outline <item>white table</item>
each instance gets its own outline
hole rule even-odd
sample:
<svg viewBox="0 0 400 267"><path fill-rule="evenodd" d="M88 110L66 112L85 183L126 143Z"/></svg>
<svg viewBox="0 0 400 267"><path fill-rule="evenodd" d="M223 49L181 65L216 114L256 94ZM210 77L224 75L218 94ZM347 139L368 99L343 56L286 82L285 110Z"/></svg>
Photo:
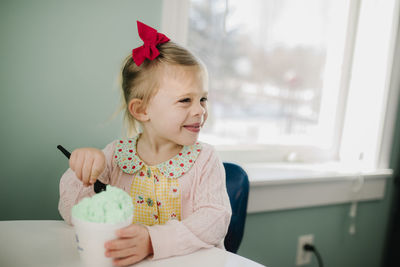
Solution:
<svg viewBox="0 0 400 267"><path fill-rule="evenodd" d="M81 266L79 256L76 247L74 232L73 228L63 221L0 221L0 266L9 267L17 266L20 267L47 267L76 267ZM217 248L203 249L188 255L170 258L156 261L145 260L133 266L138 267L162 267L195 266L218 267L222 266L229 267L258 267L262 265L240 256Z"/></svg>

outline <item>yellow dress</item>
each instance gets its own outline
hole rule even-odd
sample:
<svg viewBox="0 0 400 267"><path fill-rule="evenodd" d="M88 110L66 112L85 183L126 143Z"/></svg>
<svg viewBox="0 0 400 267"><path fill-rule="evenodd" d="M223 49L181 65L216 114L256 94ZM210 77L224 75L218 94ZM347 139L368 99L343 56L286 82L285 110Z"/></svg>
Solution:
<svg viewBox="0 0 400 267"><path fill-rule="evenodd" d="M139 157L136 150L137 141L139 136L134 137L136 138L118 140L114 155L114 160L123 172L130 174L133 176L130 192L134 206L134 217L133 222L146 225L163 224L170 220L181 220L181 192L178 178L186 173L192 166L201 150L201 146L199 143L189 146L184 146L178 154L169 160L154 166L147 166Z"/></svg>

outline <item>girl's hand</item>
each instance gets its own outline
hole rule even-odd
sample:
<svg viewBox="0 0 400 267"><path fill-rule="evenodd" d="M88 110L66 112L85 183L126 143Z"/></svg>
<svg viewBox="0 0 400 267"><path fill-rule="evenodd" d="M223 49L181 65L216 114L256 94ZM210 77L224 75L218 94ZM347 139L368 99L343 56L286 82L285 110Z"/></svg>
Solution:
<svg viewBox="0 0 400 267"><path fill-rule="evenodd" d="M78 178L85 186L89 186L90 184L94 184L98 177L104 170L106 166L106 160L104 154L101 150L94 148L80 148L73 151L70 157L69 161L70 167L75 173Z"/></svg>
<svg viewBox="0 0 400 267"><path fill-rule="evenodd" d="M113 264L116 266L128 266L140 261L149 255L153 253L153 250L150 237L147 228L141 225L133 224L117 231L116 233L119 238L114 240L109 241L105 243L106 252L105 253L106 257L114 258Z"/></svg>

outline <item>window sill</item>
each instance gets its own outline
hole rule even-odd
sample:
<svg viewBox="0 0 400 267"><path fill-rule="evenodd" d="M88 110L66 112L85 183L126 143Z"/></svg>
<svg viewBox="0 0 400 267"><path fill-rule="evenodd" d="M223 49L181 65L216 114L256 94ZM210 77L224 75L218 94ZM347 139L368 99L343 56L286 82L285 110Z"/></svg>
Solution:
<svg viewBox="0 0 400 267"><path fill-rule="evenodd" d="M385 191L386 179L391 178L393 173L392 169L367 170L357 171L334 164L309 165L301 164L241 164L249 176L250 184L250 189L248 207L248 213L262 212L318 206L345 203L356 201L378 200L384 197Z"/></svg>

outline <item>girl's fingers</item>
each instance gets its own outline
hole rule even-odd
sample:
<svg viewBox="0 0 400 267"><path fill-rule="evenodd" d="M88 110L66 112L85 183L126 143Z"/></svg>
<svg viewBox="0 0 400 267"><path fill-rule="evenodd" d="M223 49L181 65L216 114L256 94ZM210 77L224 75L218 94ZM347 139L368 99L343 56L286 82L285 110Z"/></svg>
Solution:
<svg viewBox="0 0 400 267"><path fill-rule="evenodd" d="M93 162L93 158L87 155L84 159L84 163L82 169L82 182L86 185L88 186L89 185L89 181L92 170Z"/></svg>
<svg viewBox="0 0 400 267"><path fill-rule="evenodd" d="M90 177L90 183L93 184L94 184L98 177L103 171L105 167L104 164L103 159L99 157L96 157L93 163L93 166L91 170Z"/></svg>
<svg viewBox="0 0 400 267"><path fill-rule="evenodd" d="M145 257L141 257L140 255L133 255L125 258L115 259L113 262L114 265L117 266L128 266L138 262L142 260Z"/></svg>
<svg viewBox="0 0 400 267"><path fill-rule="evenodd" d="M114 258L113 264L117 266L127 266L135 263L140 261L148 255L153 254L152 248L150 248L151 244L150 238L147 229L143 226L133 224L129 226L117 231L117 235L119 238L105 243L105 247L107 250L105 256Z"/></svg>
<svg viewBox="0 0 400 267"><path fill-rule="evenodd" d="M82 181L85 186L89 186L91 182L93 185L100 173L101 174L105 167L105 157L102 151L94 148L81 148L73 151L70 158L70 167L75 173L78 179Z"/></svg>
<svg viewBox="0 0 400 267"><path fill-rule="evenodd" d="M75 171L76 167L75 164L76 166L76 158L73 153L72 153L69 160L69 165L72 170Z"/></svg>
<svg viewBox="0 0 400 267"><path fill-rule="evenodd" d="M83 181L82 180L82 172L83 162L84 164L83 159L80 153L75 153L74 158L75 156L75 169L74 171L79 180Z"/></svg>
<svg viewBox="0 0 400 267"><path fill-rule="evenodd" d="M116 239L105 243L105 248L109 251L117 250L121 250L134 247L135 246L137 241L135 239L131 238L126 238L128 239Z"/></svg>
<svg viewBox="0 0 400 267"><path fill-rule="evenodd" d="M143 231L143 226L141 226L136 224L132 224L128 226L123 228L116 231L116 235L121 238L131 238L136 236Z"/></svg>
<svg viewBox="0 0 400 267"><path fill-rule="evenodd" d="M116 258L123 258L134 255L136 251L136 247L130 247L126 248L117 250L107 250L105 254L107 256L105 257Z"/></svg>

